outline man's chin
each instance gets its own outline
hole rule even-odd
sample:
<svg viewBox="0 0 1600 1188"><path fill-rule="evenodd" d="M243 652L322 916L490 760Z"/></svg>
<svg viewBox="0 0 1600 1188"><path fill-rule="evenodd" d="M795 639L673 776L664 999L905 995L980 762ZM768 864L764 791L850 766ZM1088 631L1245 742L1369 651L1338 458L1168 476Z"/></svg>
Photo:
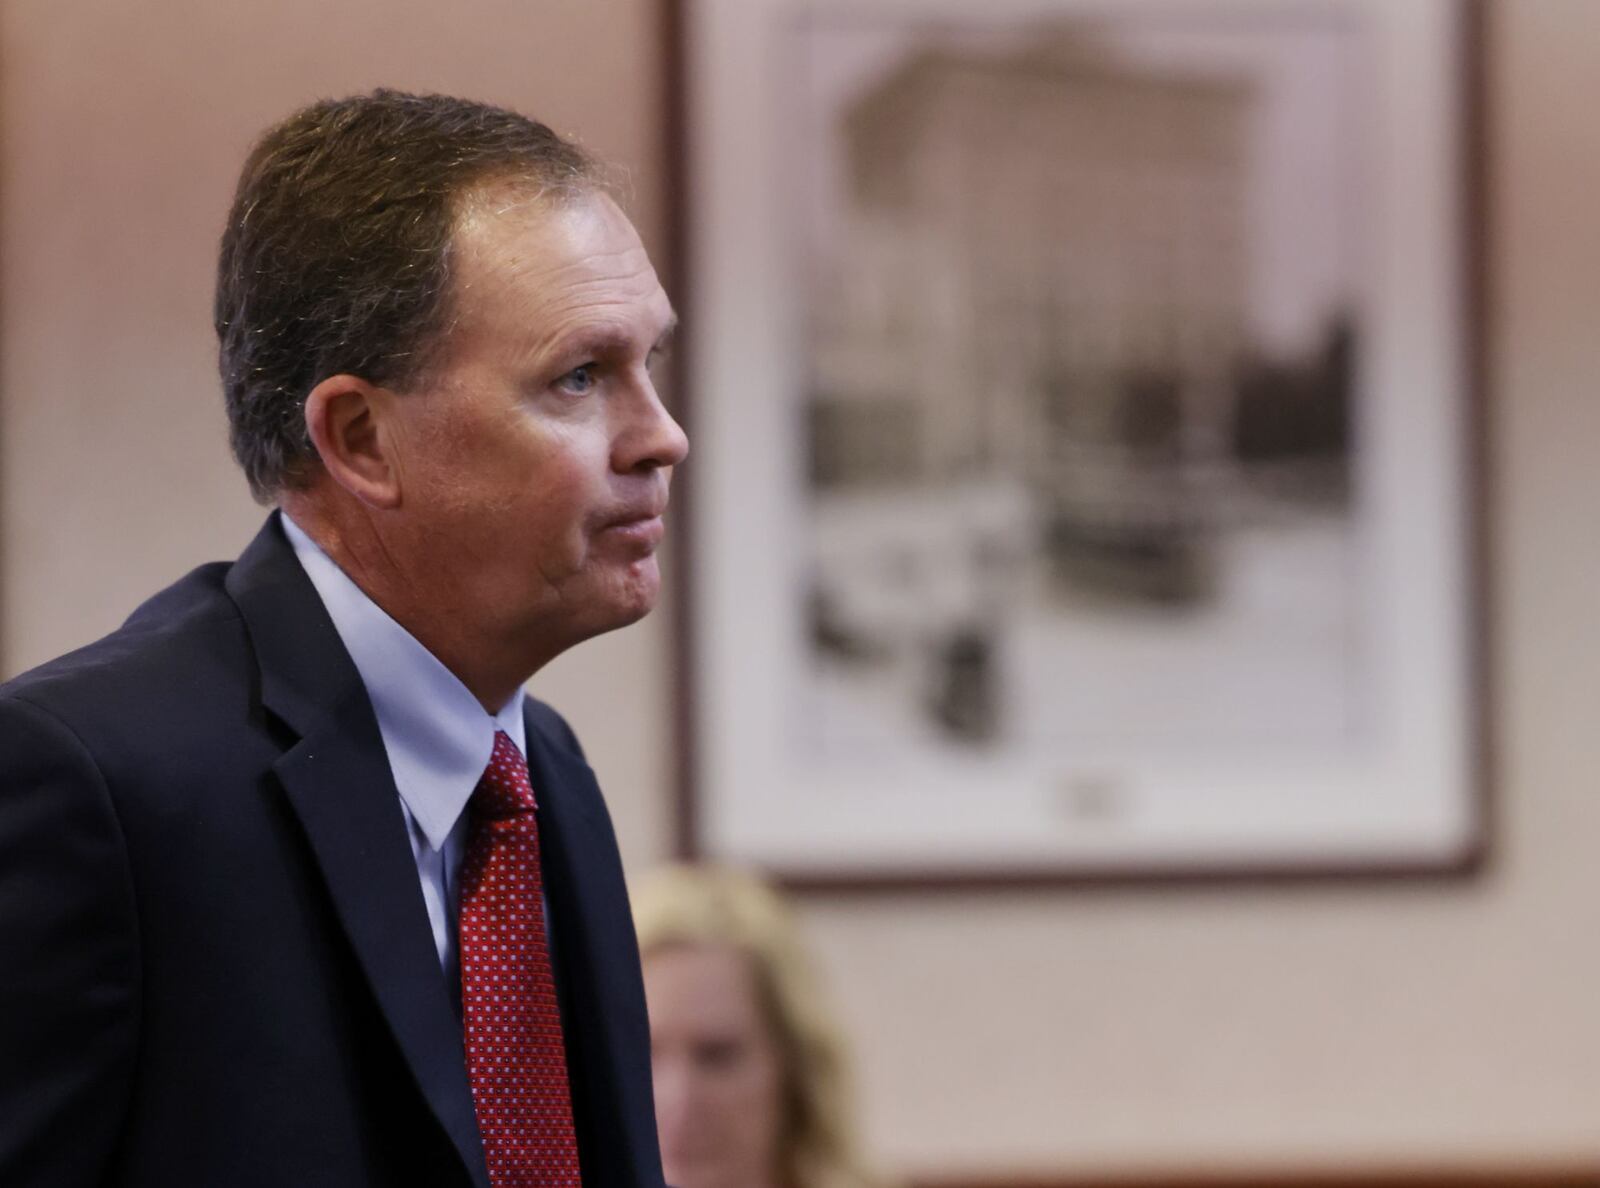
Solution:
<svg viewBox="0 0 1600 1188"><path fill-rule="evenodd" d="M597 622L593 633L597 634L631 625L646 616L659 602L661 582L658 565L653 555L629 565L613 587L595 600Z"/></svg>

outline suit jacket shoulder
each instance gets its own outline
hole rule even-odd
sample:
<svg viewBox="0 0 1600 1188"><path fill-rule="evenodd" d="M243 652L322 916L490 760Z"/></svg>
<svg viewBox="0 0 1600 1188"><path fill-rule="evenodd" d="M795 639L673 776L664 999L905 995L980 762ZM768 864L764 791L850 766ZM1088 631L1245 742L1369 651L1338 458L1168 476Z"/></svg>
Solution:
<svg viewBox="0 0 1600 1188"><path fill-rule="evenodd" d="M184 773L209 771L225 756L214 754L210 739L230 748L237 745L237 731L258 716L253 700L249 639L237 608L224 592L225 562L201 567L146 602L116 632L0 685L0 701L22 702L60 722L103 767L103 773L117 798L154 790L142 775L160 772L160 787L170 793L186 782Z"/></svg>

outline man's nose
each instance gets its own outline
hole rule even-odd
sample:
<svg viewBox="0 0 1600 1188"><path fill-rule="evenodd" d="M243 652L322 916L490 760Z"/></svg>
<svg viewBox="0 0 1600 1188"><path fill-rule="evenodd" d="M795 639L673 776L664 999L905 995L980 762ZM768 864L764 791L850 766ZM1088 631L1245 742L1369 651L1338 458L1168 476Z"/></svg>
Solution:
<svg viewBox="0 0 1600 1188"><path fill-rule="evenodd" d="M653 384L646 381L635 405L635 411L625 432L619 436L617 443L617 470L630 471L643 467L651 469L676 466L686 458L689 446L686 433L661 400Z"/></svg>

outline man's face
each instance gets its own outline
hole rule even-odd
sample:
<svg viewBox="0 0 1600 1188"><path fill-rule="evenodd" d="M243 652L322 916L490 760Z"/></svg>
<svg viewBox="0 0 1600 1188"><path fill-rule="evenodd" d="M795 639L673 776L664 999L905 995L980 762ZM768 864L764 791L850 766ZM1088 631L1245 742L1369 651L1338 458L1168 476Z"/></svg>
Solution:
<svg viewBox="0 0 1600 1188"><path fill-rule="evenodd" d="M652 608L660 588L656 557L672 469L687 453L687 438L659 401L651 376L675 317L634 228L610 198L593 194L559 205L508 189L489 189L466 204L453 241L452 314L436 368L418 390L401 397L392 421L411 559L438 613L464 616L462 624L519 650L556 649L636 620Z"/></svg>

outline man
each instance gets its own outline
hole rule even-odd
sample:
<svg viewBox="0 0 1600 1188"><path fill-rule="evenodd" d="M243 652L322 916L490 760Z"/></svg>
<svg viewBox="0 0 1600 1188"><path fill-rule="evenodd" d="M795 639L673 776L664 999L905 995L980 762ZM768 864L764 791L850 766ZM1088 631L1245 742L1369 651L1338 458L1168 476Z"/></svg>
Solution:
<svg viewBox="0 0 1600 1188"><path fill-rule="evenodd" d="M674 317L637 236L582 153L536 122L480 103L382 92L309 107L267 133L247 162L223 239L215 305L234 450L258 498L278 508L237 563L204 566L146 603L112 636L0 687L0 1183L10 1186L660 1185L638 960L614 836L594 778L565 722L520 691L528 676L575 642L636 620L652 607L669 478L688 446L651 383Z"/></svg>

